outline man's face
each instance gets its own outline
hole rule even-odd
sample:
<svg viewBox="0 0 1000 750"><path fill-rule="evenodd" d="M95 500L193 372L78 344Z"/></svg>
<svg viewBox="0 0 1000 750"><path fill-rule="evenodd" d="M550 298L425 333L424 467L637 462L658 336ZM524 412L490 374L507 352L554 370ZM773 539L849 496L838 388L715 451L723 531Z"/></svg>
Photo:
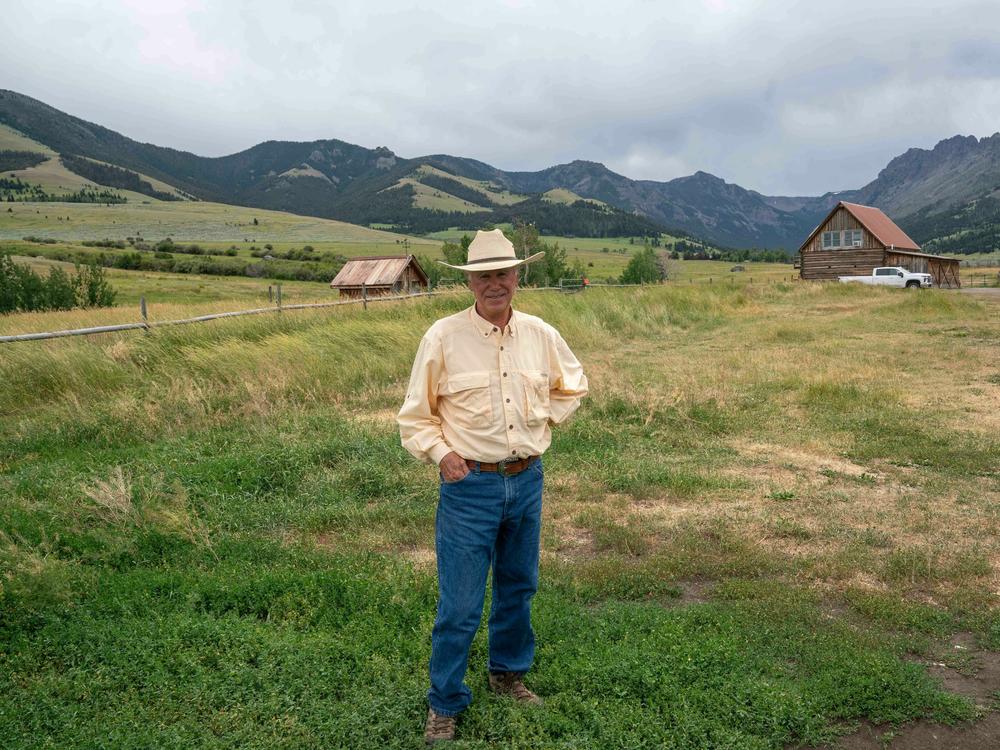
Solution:
<svg viewBox="0 0 1000 750"><path fill-rule="evenodd" d="M468 274L468 284L475 297L478 310L483 317L494 318L502 316L509 307L518 283L518 268L507 268L498 270L473 272Z"/></svg>

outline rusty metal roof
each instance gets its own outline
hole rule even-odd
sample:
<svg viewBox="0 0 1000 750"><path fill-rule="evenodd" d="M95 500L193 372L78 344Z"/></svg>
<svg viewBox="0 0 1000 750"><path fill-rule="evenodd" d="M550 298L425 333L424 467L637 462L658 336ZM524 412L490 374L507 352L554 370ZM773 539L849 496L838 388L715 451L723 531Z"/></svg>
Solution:
<svg viewBox="0 0 1000 750"><path fill-rule="evenodd" d="M408 265L412 264L426 285L428 278L412 254L406 256L376 256L355 258L349 259L331 282L332 288L368 286L372 287L383 286L392 286L400 277Z"/></svg>
<svg viewBox="0 0 1000 750"><path fill-rule="evenodd" d="M840 201L831 210L823 220L809 235L799 248L799 253L812 242L814 238L838 210L842 207L850 213L887 249L891 247L898 250L921 251L920 246L913 240L887 216L878 208Z"/></svg>
<svg viewBox="0 0 1000 750"><path fill-rule="evenodd" d="M920 251L920 246L913 240L878 208L840 201L840 205L846 209L887 248L893 247L896 249Z"/></svg>

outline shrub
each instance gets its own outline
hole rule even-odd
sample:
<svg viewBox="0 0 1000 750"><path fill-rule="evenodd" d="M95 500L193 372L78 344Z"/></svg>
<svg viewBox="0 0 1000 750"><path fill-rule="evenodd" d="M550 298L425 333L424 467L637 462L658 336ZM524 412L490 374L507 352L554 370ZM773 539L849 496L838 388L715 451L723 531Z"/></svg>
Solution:
<svg viewBox="0 0 1000 750"><path fill-rule="evenodd" d="M62 268L54 267L50 269L48 278L45 284L44 309L59 310L70 310L76 305L76 284Z"/></svg>
<svg viewBox="0 0 1000 750"><path fill-rule="evenodd" d="M0 313L19 311L65 310L76 306L87 307L102 307L114 305L115 293L106 280L104 269L97 265L76 266L75 276L71 277L59 267L50 269L48 277L44 279L28 267L14 263L8 255L0 255Z"/></svg>
<svg viewBox="0 0 1000 750"><path fill-rule="evenodd" d="M103 239L105 240L85 241L81 242L82 246L95 247L99 247L123 249L126 247L125 241L117 240Z"/></svg>
<svg viewBox="0 0 1000 750"><path fill-rule="evenodd" d="M104 269L95 263L76 267L77 302L80 307L108 307L114 304L116 293L107 281ZM136 257L142 257L135 253Z"/></svg>
<svg viewBox="0 0 1000 750"><path fill-rule="evenodd" d="M632 284L655 283L663 280L662 270L657 261L657 253L651 248L645 248L633 256L621 277L621 283Z"/></svg>

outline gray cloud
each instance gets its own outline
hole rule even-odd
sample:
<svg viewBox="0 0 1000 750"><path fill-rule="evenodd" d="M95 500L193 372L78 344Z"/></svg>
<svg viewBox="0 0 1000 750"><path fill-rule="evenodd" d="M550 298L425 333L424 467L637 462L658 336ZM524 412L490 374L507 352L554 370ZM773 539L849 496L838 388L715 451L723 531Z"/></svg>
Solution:
<svg viewBox="0 0 1000 750"><path fill-rule="evenodd" d="M211 155L231 153L266 139L338 138L368 146L385 145L405 156L442 152L474 157L506 169L533 170L576 158L597 160L630 177L665 180L701 169L767 194L809 194L860 186L874 177L888 159L912 146L928 147L956 133L990 135L1000 124L1000 50L990 36L1000 25L1000 5L959 0L946 5L848 0L837 4L720 0L667 3L633 0L614 3L512 0L491 3L292 0L278 3L181 0L79 3L7 0L4 16L10 32L0 53L4 85L137 139Z"/></svg>

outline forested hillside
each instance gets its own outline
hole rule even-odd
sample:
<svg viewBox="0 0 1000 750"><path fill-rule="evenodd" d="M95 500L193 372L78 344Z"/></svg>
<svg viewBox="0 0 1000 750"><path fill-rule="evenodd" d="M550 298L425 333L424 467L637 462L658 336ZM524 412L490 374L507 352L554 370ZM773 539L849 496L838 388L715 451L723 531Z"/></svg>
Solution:
<svg viewBox="0 0 1000 750"><path fill-rule="evenodd" d="M718 245L740 248L765 247L794 251L836 201L842 199L880 207L923 245L951 252L973 252L994 247L995 210L991 196L1000 184L1000 134L981 139L957 136L942 141L931 150L912 149L892 160L873 182L858 189L812 197L766 196L703 172L667 181L632 180L597 162L578 160L534 172L504 171L474 159L442 154L404 159L385 146L368 148L332 139L304 142L269 141L232 155L212 158L138 142L99 125L86 122L16 92L0 91L0 123L65 156L80 174L99 176L101 184L135 190L145 181L128 173L156 178L195 198L280 210L365 224L390 225L402 231L420 233L455 227L472 229L486 223L533 222L545 232L576 236L651 235L661 231L704 238ZM565 190L583 200L559 203L543 199L545 192ZM0 163L21 164L26 156L3 151ZM121 167L129 173L102 170L80 157ZM163 190L142 187L147 196Z"/></svg>

